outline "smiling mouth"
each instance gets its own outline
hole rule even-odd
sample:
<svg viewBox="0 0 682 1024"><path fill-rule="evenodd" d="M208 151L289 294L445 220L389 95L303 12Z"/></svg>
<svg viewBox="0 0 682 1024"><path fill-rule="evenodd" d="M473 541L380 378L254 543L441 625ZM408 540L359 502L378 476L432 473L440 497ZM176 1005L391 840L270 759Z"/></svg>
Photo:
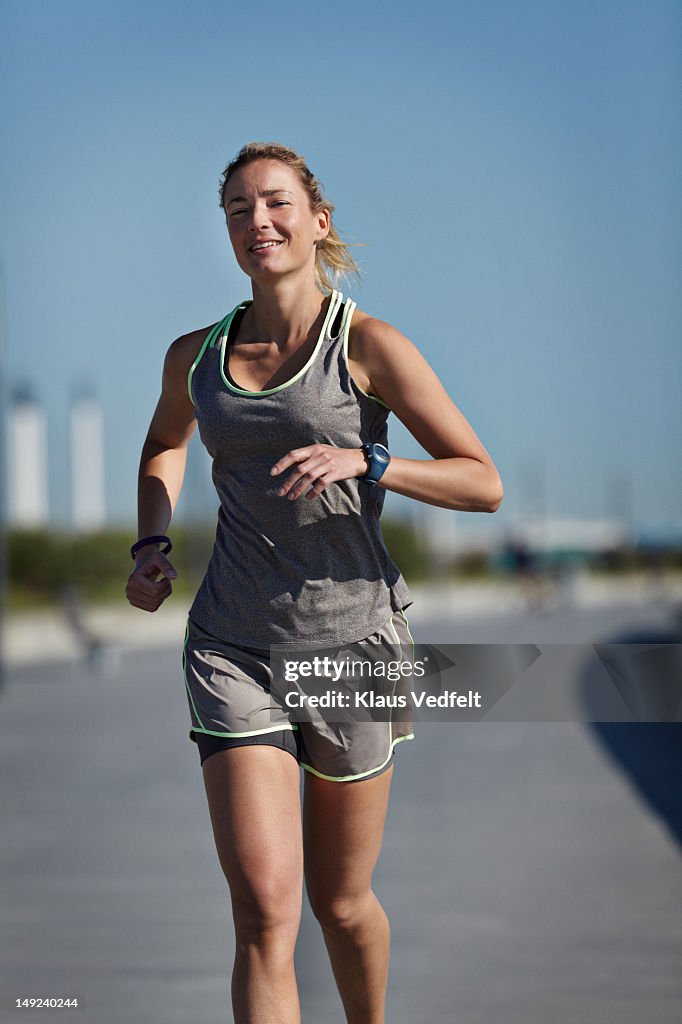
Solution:
<svg viewBox="0 0 682 1024"><path fill-rule="evenodd" d="M250 252L259 252L277 247L282 244L282 240L269 240L253 244L249 249Z"/></svg>

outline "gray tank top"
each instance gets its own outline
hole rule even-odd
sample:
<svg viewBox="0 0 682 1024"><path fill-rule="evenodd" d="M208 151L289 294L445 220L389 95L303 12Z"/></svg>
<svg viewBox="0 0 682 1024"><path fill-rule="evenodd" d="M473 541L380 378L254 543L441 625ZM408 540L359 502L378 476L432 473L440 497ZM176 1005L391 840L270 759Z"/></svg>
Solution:
<svg viewBox="0 0 682 1024"><path fill-rule="evenodd" d="M289 450L319 442L350 449L374 442L387 443L388 406L360 389L350 375L347 358L350 321L356 304L333 290L317 344L305 366L286 383L257 393L240 388L229 376L229 346L249 302L242 303L210 331L188 375L188 390L195 407L201 440L212 457L212 475L220 501L215 542L210 562L188 615L200 628L224 642L266 648L273 644L301 647L352 642L367 637L412 600L408 587L387 553L379 525L385 492L352 479L333 483L316 499L290 501L276 492L290 471L273 478L269 469Z"/></svg>

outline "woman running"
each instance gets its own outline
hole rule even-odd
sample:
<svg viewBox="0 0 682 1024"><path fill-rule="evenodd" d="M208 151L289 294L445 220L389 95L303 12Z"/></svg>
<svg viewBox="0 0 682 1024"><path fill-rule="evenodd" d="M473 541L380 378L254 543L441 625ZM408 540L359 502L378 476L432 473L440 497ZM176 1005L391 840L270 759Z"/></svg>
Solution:
<svg viewBox="0 0 682 1024"><path fill-rule="evenodd" d="M380 853L396 743L413 737L410 722L295 722L272 696L271 645L299 650L367 641L393 652L411 643L404 610L411 602L409 589L385 550L379 524L385 489L448 509L494 512L502 500L502 484L490 456L415 346L395 328L359 310L334 287L339 275L356 267L332 223L333 208L301 156L280 145L255 143L245 146L223 172L219 195L236 261L251 281L252 300L241 302L220 323L177 338L166 353L161 394L142 452L139 481L139 539L131 548L136 565L125 590L130 604L153 613L170 594L176 573L169 559L166 533L181 490L188 442L196 426L213 462L213 477L220 501L214 552L189 614L183 657L192 739L197 743L218 857L230 890L236 941L231 1000L236 1024L298 1024L300 1011L294 967L294 948L299 927L303 881L323 934L348 1024L381 1024L384 1020L389 954L389 922L372 889L372 875ZM388 410L393 411L431 457L420 460L391 457L386 446ZM300 804L300 767L304 769L304 802Z"/></svg>

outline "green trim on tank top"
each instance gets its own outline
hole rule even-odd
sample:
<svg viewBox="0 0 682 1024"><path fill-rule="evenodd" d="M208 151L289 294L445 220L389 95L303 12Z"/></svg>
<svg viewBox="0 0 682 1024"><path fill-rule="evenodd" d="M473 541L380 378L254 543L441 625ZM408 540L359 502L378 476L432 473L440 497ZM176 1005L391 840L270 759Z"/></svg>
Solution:
<svg viewBox="0 0 682 1024"><path fill-rule="evenodd" d="M249 391L231 383L226 377L224 371L225 350L231 324L238 311L245 310L253 301L248 299L240 303L210 330L199 352L188 373L187 381L188 393L191 401L195 406L192 390L193 375L207 348L214 348L219 340L221 347L219 361L221 376L227 387L235 393L247 396L257 396L273 394L295 383L311 366L317 355L328 326L332 318L332 309L336 315L344 296L334 289L331 294L330 306L314 351L304 366L293 378L274 388L261 391ZM365 397L390 410L389 406L379 397L362 389L351 375L348 359L349 333L353 313L357 305L353 300L349 299L345 309L339 333L343 336L342 345L347 370L357 391Z"/></svg>
<svg viewBox="0 0 682 1024"><path fill-rule="evenodd" d="M343 335L343 352L347 370L353 384L360 394L388 409L391 409L385 402L376 395L366 392L360 387L352 376L349 365L348 357L349 335L350 327L353 313L357 305L353 300L349 300L346 308L340 330Z"/></svg>
<svg viewBox="0 0 682 1024"><path fill-rule="evenodd" d="M343 300L342 294L336 290L332 290L330 298L330 303L315 347L305 364L293 377L276 387L259 391L252 391L244 389L233 383L226 377L224 365L227 345L229 326L223 331L220 343L219 367L221 376L224 383L231 392L247 397L258 397L270 395L286 389L302 377L310 368L314 362L324 341L329 325L338 311L340 304ZM237 309L244 308L249 305L250 301L241 304ZM230 315L230 322L236 310Z"/></svg>
<svg viewBox="0 0 682 1024"><path fill-rule="evenodd" d="M188 373L187 380L188 393L193 405L195 404L192 392L192 380L195 370L202 358L207 347L213 347L215 341L220 334L229 328L229 325L236 311L239 307L238 307L211 328L203 343L201 348Z"/></svg>

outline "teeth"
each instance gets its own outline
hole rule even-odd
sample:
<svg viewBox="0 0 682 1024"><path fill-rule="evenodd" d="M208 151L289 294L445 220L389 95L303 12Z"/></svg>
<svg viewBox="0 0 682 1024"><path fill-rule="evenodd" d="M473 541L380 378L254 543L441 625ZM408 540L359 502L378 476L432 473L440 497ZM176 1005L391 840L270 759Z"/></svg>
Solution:
<svg viewBox="0 0 682 1024"><path fill-rule="evenodd" d="M251 247L252 251L258 251L258 250L279 245L281 243L278 241L269 242L261 243L255 245Z"/></svg>

